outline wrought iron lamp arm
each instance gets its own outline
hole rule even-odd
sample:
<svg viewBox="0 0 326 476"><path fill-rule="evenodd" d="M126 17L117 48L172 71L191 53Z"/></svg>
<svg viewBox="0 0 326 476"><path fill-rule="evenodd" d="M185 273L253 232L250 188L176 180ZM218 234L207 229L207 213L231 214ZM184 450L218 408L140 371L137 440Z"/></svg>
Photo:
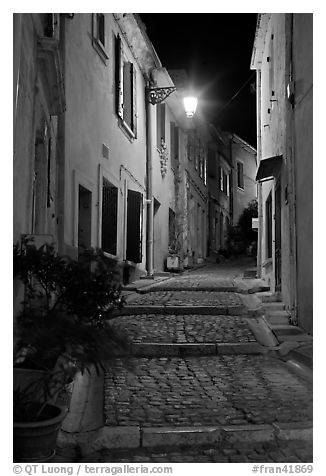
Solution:
<svg viewBox="0 0 326 476"><path fill-rule="evenodd" d="M178 88L174 87L170 87L156 88L146 87L146 97L149 102L153 105L160 103L163 101Z"/></svg>

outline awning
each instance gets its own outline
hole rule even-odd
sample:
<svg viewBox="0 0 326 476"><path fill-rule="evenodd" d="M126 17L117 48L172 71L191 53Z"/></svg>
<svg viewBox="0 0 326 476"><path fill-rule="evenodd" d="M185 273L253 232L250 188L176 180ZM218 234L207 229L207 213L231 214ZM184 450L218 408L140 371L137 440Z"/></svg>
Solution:
<svg viewBox="0 0 326 476"><path fill-rule="evenodd" d="M261 181L265 179L271 179L278 175L279 172L281 168L283 156L281 155L277 155L279 156L274 156L261 160L257 171L256 177L256 181Z"/></svg>

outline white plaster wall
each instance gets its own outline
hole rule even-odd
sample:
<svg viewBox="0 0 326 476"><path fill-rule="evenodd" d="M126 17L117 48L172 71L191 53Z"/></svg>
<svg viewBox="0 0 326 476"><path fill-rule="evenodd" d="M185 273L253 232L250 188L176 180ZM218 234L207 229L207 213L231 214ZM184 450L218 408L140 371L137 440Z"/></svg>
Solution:
<svg viewBox="0 0 326 476"><path fill-rule="evenodd" d="M312 333L313 327L313 200L313 96L312 92L313 70L313 44L313 19L312 14L294 14L294 68L296 91L296 100L294 113L295 127L295 135L294 139L296 171L297 239L298 315L299 325Z"/></svg>
<svg viewBox="0 0 326 476"><path fill-rule="evenodd" d="M74 187L77 179L85 182L92 191L92 246L99 246L100 202L99 186L100 172L119 188L118 211L118 243L117 255L120 260L124 257L124 225L125 183L129 188L142 192L145 199L146 160L145 113L144 90L145 84L139 68L126 43L123 39L125 53L136 69L137 81L137 138L131 141L118 124L118 118L115 111L115 83L114 34L121 33L111 14L106 14L106 46L109 57L106 66L92 45L92 14L76 14L72 22L67 22L66 31L67 48L66 53L66 91L67 101L66 126L65 217L65 242L68 247L76 247L76 191ZM143 260L139 267L145 269L146 222L144 209L143 232ZM109 148L109 159L104 158L102 152L103 143Z"/></svg>

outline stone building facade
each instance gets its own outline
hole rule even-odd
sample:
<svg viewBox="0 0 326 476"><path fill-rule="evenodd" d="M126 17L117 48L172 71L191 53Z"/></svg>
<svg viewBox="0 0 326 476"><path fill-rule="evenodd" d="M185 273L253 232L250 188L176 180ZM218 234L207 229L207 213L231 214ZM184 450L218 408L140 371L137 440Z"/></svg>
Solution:
<svg viewBox="0 0 326 476"><path fill-rule="evenodd" d="M258 268L262 277L269 282L272 290L280 294L291 314L292 323L297 323L306 330L312 332L312 312L313 308L312 293L313 278L312 221L313 211L312 172L313 168L312 149L313 142L312 125L312 85L312 51L313 29L312 14L259 14L257 22L256 35L252 55L251 68L257 71L257 142L258 170L257 174L259 206L259 231Z"/></svg>
<svg viewBox="0 0 326 476"><path fill-rule="evenodd" d="M166 257L175 249L176 237L188 265L205 259L207 238L206 146L196 121L186 118L182 105L182 91L177 91L153 106L149 100L149 88L175 87L169 74L162 66L138 14L14 14L14 242L19 241L24 234L33 235L38 243L53 242L61 254L77 259L90 247L102 249L107 256L119 260L123 282L129 282L139 277L163 271L166 266ZM196 155L191 155L191 136L196 137Z"/></svg>
<svg viewBox="0 0 326 476"><path fill-rule="evenodd" d="M211 138L208 151L208 182L209 204L209 254L214 255L227 246L228 226L236 226L242 212L248 205L253 200L257 199L257 188L255 180L256 168L256 150L248 143L235 134L221 131L210 125L210 132Z"/></svg>

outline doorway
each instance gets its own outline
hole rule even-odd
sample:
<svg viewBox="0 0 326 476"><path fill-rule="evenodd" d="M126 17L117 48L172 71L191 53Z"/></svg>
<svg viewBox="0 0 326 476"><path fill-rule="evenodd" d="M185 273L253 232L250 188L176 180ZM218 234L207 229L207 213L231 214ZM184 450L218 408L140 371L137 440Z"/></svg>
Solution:
<svg viewBox="0 0 326 476"><path fill-rule="evenodd" d="M279 182L275 189L275 290L280 293L281 290L281 187Z"/></svg>
<svg viewBox="0 0 326 476"><path fill-rule="evenodd" d="M79 185L79 190L78 217L78 257L82 256L85 251L91 247L91 213L92 193L81 185Z"/></svg>

